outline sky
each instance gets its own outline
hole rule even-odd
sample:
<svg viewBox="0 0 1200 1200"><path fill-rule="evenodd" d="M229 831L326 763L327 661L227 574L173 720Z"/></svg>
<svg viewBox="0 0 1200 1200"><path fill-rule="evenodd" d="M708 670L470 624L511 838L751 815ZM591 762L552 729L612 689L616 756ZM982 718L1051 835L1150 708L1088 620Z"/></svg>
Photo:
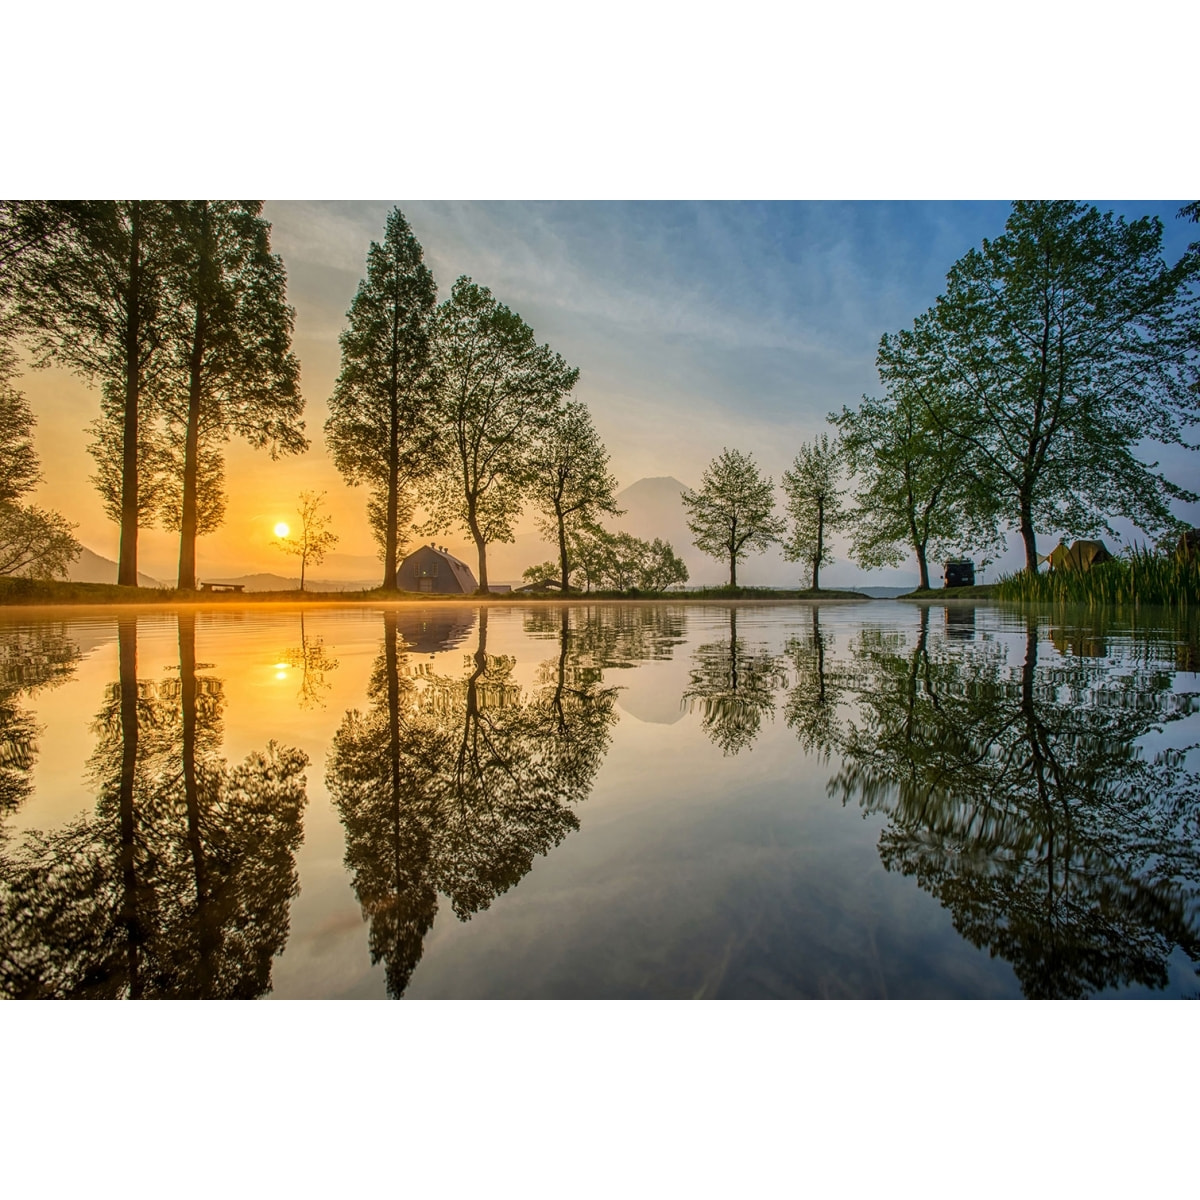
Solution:
<svg viewBox="0 0 1200 1200"><path fill-rule="evenodd" d="M199 540L199 576L217 578L258 571L292 574L296 563L273 546L273 526L294 519L299 490L324 491L340 542L313 578L371 579L380 569L365 521L366 490L346 487L325 452L322 429L340 360L338 340L372 240L381 240L388 211L400 206L422 245L442 299L460 274L487 286L581 373L575 396L587 403L622 489L646 476L669 476L696 487L706 464L726 447L747 451L777 484L803 442L829 430L826 415L879 390L874 358L881 334L906 327L935 300L955 259L1003 229L1010 205L992 201L610 202L425 201L315 202L267 201L273 246L286 265L311 448L304 456L277 461L234 441L227 448L228 511L222 529ZM117 531L82 482L92 471L85 426L98 412L98 391L58 369L27 373L21 383L39 418L37 441L45 479L35 498L75 520L83 544L112 559L117 555ZM1196 235L1196 226L1175 218L1183 200L1095 203L1130 218L1152 213L1164 221L1164 256L1172 262ZM553 556L525 518L516 542L488 550L491 579L517 582L524 567ZM821 571L824 586L915 583L915 566L866 573L850 561L839 538L834 565ZM164 582L174 578L178 539L164 530L142 531L139 568ZM738 573L745 583L796 585L799 571L776 552L749 558ZM1171 449L1155 456L1178 483L1198 486L1194 455ZM436 538L474 567L475 549L460 530L446 530ZM1009 537L1010 551L991 570L1017 569L1022 561L1018 537ZM711 577L693 582L721 582L723 568L714 562ZM1200 508L1180 511L1200 524Z"/></svg>

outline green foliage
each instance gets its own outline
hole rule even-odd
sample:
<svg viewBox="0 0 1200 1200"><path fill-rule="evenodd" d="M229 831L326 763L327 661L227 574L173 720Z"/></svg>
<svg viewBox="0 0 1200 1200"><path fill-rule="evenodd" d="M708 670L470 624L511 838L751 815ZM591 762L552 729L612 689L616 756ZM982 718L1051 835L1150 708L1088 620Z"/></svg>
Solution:
<svg viewBox="0 0 1200 1200"><path fill-rule="evenodd" d="M348 325L341 335L342 367L329 404L330 414L325 424L326 439L335 465L351 485L366 483L371 491L367 516L384 562L384 589L395 590L399 559L405 544L400 530L409 523L416 506L412 488L439 464L439 432L437 423L432 331L437 289L420 245L398 207L389 215L383 244L372 242L367 257L367 271L347 315Z"/></svg>
<svg viewBox="0 0 1200 1200"><path fill-rule="evenodd" d="M196 662L193 615L179 615L179 672L158 681L136 677L136 623L123 618L118 629L120 677L110 686L92 728L97 742L87 772L98 796L94 811L50 832L31 831L0 863L0 996L35 998L254 998L269 990L272 961L287 942L290 902L299 889L294 855L302 839L306 757L301 751L272 743L231 768L220 755L224 685Z"/></svg>
<svg viewBox="0 0 1200 1200"><path fill-rule="evenodd" d="M763 551L782 538L785 529L784 522L774 514L773 484L769 477L763 478L751 455L726 449L705 469L699 491L685 490L682 495L689 530L694 534L694 544L705 554L730 564L730 587L737 587L736 564L753 551Z"/></svg>
<svg viewBox="0 0 1200 1200"><path fill-rule="evenodd" d="M522 578L527 584L534 584L546 590L550 590L559 587L560 580L561 564L551 560L528 567L523 571ZM573 576L570 586L575 586L576 582Z"/></svg>
<svg viewBox="0 0 1200 1200"><path fill-rule="evenodd" d="M1058 606L1084 606L1090 609L1130 610L1143 606L1161 606L1185 611L1195 609L1200 598L1200 559L1173 553L1155 553L1145 548L1133 548L1125 554L1084 571L1066 569L1031 573L1024 571L1002 577L995 589L997 599L1027 603L1046 603Z"/></svg>
<svg viewBox="0 0 1200 1200"><path fill-rule="evenodd" d="M435 323L435 365L439 386L439 425L449 460L422 496L430 516L421 531L426 534L456 524L470 532L479 553L479 591L487 592L486 545L492 541L510 542L531 476L530 453L557 412L560 401L576 383L579 373L546 345L538 346L531 328L483 287L464 276L457 280L449 298L439 306Z"/></svg>
<svg viewBox="0 0 1200 1200"><path fill-rule="evenodd" d="M20 502L20 498L33 488L40 479L39 461L33 444L34 416L23 394L12 387L10 381L15 364L10 348L0 334L0 576L22 576L32 578L53 578L66 575L70 564L80 555L81 547L72 532L75 527L58 513Z"/></svg>
<svg viewBox="0 0 1200 1200"><path fill-rule="evenodd" d="M819 567L833 561L826 539L827 534L845 527L847 518L842 499L846 489L841 487L842 459L840 445L823 434L810 444L802 445L790 470L785 471L782 482L786 498L786 511L793 525L783 547L784 557L790 561L801 561L809 566L812 589L819 588Z"/></svg>
<svg viewBox="0 0 1200 1200"><path fill-rule="evenodd" d="M270 225L261 217L262 201L190 201L171 204L171 257L164 284L175 316L161 369L148 384L161 425L154 431L159 438L160 472L157 512L165 527L180 531L179 580L181 588L195 587L195 539L220 525L225 505L220 445L236 434L273 457L306 451L298 361L290 348L295 313L286 303L286 276L281 259L270 252Z"/></svg>
<svg viewBox="0 0 1200 1200"><path fill-rule="evenodd" d="M1174 688L1174 657L1189 634L1181 628L1166 639L1168 657L1124 628L1119 670L1095 645L1045 661L1044 634L1032 617L1027 623L1024 650L1010 663L1011 643L995 638L959 640L932 636L926 607L915 646L904 637L865 629L854 644L847 674L858 712L833 739L840 765L828 794L885 818L878 851L885 869L911 878L941 903L964 939L1011 964L1028 997L1079 997L1130 983L1162 988L1168 981L1167 963L1177 945L1193 960L1200 956L1195 882L1200 876L1200 844L1196 823L1200 778L1186 755L1174 750L1151 751L1139 741L1156 728L1196 713L1198 696Z"/></svg>
<svg viewBox="0 0 1200 1200"><path fill-rule="evenodd" d="M0 339L0 504L13 502L36 485L40 478L39 464L33 440L35 417L23 394L12 386L10 381L15 371L14 357L9 346Z"/></svg>
<svg viewBox="0 0 1200 1200"><path fill-rule="evenodd" d="M785 683L783 659L763 647L752 648L737 633L737 609L729 610L729 639L698 646L694 652L689 684L682 697L690 712L699 708L702 728L725 756L735 755L752 745L758 735L763 719L773 714L775 705L774 693Z"/></svg>
<svg viewBox="0 0 1200 1200"><path fill-rule="evenodd" d="M19 282L17 316L39 367L53 361L91 381L104 383L105 416L116 421L121 429L119 469L121 535L118 580L121 585L136 585L138 524L146 509L140 499L139 454L149 443L138 427L152 416L153 402L151 387L168 362L164 349L180 331L178 310L167 283L176 246L174 209L167 202L135 201L91 201L74 207L59 234L26 259ZM98 436L91 449L107 453L111 440Z"/></svg>
<svg viewBox="0 0 1200 1200"><path fill-rule="evenodd" d="M609 456L593 426L586 406L577 401L567 401L551 416L530 457L530 494L536 508L538 529L547 539L556 541L560 549L559 581L564 590L571 573L569 532L595 524L602 514L621 515L615 504L616 478L608 470Z"/></svg>
<svg viewBox="0 0 1200 1200"><path fill-rule="evenodd" d="M941 413L942 401L933 390L918 391L920 384L897 386L883 399L864 396L857 410L844 407L841 414L829 417L839 431L845 465L857 481L855 506L846 520L852 531L851 556L864 568L901 565L910 551L917 557L921 589L930 587L928 562L963 556L985 563L1000 549L993 498L971 466L969 457L949 431L949 413Z"/></svg>
<svg viewBox="0 0 1200 1200"><path fill-rule="evenodd" d="M882 338L878 359L881 378L889 389L913 388L918 398L938 397L927 409L941 430L959 444L972 469L1001 503L998 515L1020 529L1029 570L1037 569L1036 525L1082 536L1112 530L1109 519L1116 514L1155 534L1174 527L1169 501L1196 497L1136 457L1141 440L1186 444L1184 432L1197 419L1188 366L1186 287L1198 268L1187 260L1170 269L1161 261L1161 223L1148 218L1130 222L1074 202L1016 202L1002 235L969 252L950 269L945 294L906 331Z"/></svg>
<svg viewBox="0 0 1200 1200"><path fill-rule="evenodd" d="M670 543L655 537L640 557L638 589L645 592L661 592L686 583L689 577L688 567L674 552Z"/></svg>
<svg viewBox="0 0 1200 1200"><path fill-rule="evenodd" d="M579 527L571 536L571 556L589 591L594 588L620 592L636 589L640 592L661 592L688 581L688 569L669 543L656 538L651 543L625 532L613 533L593 524Z"/></svg>

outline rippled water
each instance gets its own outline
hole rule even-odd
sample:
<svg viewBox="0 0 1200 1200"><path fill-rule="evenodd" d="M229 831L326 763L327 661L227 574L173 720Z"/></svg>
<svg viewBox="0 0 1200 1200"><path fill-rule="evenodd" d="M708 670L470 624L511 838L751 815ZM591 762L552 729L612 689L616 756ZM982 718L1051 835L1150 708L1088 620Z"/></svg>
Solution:
<svg viewBox="0 0 1200 1200"><path fill-rule="evenodd" d="M119 616L74 611L46 620L0 615L0 995L95 997L1045 997L1111 995L1195 998L1200 988L1200 660L1195 627L1142 616L1133 624L882 601L863 604L471 606L213 610Z"/></svg>

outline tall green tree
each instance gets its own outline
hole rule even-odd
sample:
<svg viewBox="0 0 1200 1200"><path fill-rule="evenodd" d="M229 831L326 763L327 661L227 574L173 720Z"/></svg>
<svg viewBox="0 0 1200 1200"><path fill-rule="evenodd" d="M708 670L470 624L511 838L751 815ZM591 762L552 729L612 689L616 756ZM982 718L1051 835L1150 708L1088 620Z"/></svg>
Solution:
<svg viewBox="0 0 1200 1200"><path fill-rule="evenodd" d="M569 531L595 524L602 514L621 515L615 500L617 481L608 468L609 456L594 427L586 406L579 401L569 401L554 413L533 449L531 460L530 490L538 515L538 528L545 537L557 539L561 569L560 588L566 594L572 569L569 557Z"/></svg>
<svg viewBox="0 0 1200 1200"><path fill-rule="evenodd" d="M958 439L951 434L948 414L932 416L940 402L935 394L920 398L912 388L903 388L883 398L864 397L857 410L846 408L830 418L839 431L845 467L856 480L855 507L846 520L852 531L851 556L865 568L902 564L910 551L916 558L921 590L930 588L929 560L968 554L976 558L998 550L994 498L973 468Z"/></svg>
<svg viewBox="0 0 1200 1200"><path fill-rule="evenodd" d="M784 522L774 512L773 480L762 476L751 455L726 449L705 469L699 491L684 490L681 498L687 514L687 523L698 549L716 559L729 561L729 587L737 587L737 563L752 551L762 551L780 540L785 531Z"/></svg>
<svg viewBox="0 0 1200 1200"><path fill-rule="evenodd" d="M438 444L432 369L432 326L436 303L436 286L420 245L398 207L388 217L383 244L372 242L367 257L367 271L347 315L349 325L341 335L342 368L329 403L330 413L325 425L326 439L335 465L351 485L366 482L371 489L370 524L381 545L384 568L383 590L396 591L399 556L403 549L400 524L410 519L415 507L410 488L436 465Z"/></svg>
<svg viewBox="0 0 1200 1200"><path fill-rule="evenodd" d="M102 382L102 422L119 428L120 536L118 584L136 587L138 525L144 509L140 496L139 472L148 443L143 430L153 417L153 398L149 386L164 360L162 349L177 329L178 314L172 307L167 282L174 242L172 207L167 202L133 201L88 202L72 210L60 235L41 253L32 258L24 271L18 316L31 341L36 366L56 362L89 380ZM93 446L103 454L109 443L99 436Z"/></svg>
<svg viewBox="0 0 1200 1200"><path fill-rule="evenodd" d="M531 328L483 287L464 276L457 280L449 298L439 306L435 326L436 364L439 380L439 426L448 449L448 464L435 478L429 491L427 532L457 524L468 530L478 550L479 594L488 592L486 549L489 542L512 542L515 522L522 508L531 475L530 452L580 374L546 345L537 345Z"/></svg>
<svg viewBox="0 0 1200 1200"><path fill-rule="evenodd" d="M819 590L819 567L834 560L827 541L827 534L845 527L847 516L843 501L846 489L842 486L842 456L840 443L824 434L811 443L802 445L790 469L784 472L782 483L786 498L786 511L792 522L791 531L783 546L785 559L808 563L812 589Z"/></svg>
<svg viewBox="0 0 1200 1200"><path fill-rule="evenodd" d="M1114 532L1109 518L1120 514L1151 534L1169 531L1176 524L1169 502L1198 498L1138 457L1142 439L1186 445L1185 432L1197 419L1186 344L1189 279L1196 279L1197 265L1188 258L1169 268L1161 255L1162 224L1154 218L1131 221L1075 202L1016 202L1002 235L969 252L950 269L945 294L906 331L882 339L877 362L886 387L915 387L919 398L936 393L946 404L928 409L940 428L957 441L976 472L1001 502L1001 514L1021 532L1028 571L1037 570L1036 530L1039 525L1075 535Z"/></svg>
<svg viewBox="0 0 1200 1200"><path fill-rule="evenodd" d="M270 223L262 218L262 201L190 201L173 204L173 250L167 282L178 319L174 336L166 346L164 370L155 381L158 408L165 420L166 456L157 507L166 525L180 531L178 587L191 590L196 587L196 539L219 525L224 509L223 464L219 447L232 436L241 436L256 448L267 448L272 458L306 451L298 362L290 347L295 312L286 303L286 275L281 259L270 250Z"/></svg>

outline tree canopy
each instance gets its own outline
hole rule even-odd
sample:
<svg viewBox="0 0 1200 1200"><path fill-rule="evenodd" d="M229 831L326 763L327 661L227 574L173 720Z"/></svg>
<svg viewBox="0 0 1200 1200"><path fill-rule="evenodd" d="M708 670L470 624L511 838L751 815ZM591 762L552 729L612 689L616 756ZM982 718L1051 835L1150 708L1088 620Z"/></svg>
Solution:
<svg viewBox="0 0 1200 1200"><path fill-rule="evenodd" d="M827 533L844 528L847 516L842 499L846 490L842 485L842 457L839 443L824 434L811 443L802 445L790 469L784 472L783 481L787 513L793 524L783 547L785 559L807 563L809 568L812 589L819 589L819 571L821 566L834 560L826 539Z"/></svg>
<svg viewBox="0 0 1200 1200"><path fill-rule="evenodd" d="M729 587L737 587L737 563L753 551L763 551L784 536L784 521L776 515L772 479L762 476L751 455L727 448L705 468L699 491L685 490L682 495L689 530L694 534L694 544L708 556L729 562Z"/></svg>
<svg viewBox="0 0 1200 1200"><path fill-rule="evenodd" d="M858 408L829 417L839 431L844 462L857 481L854 509L846 517L852 532L851 556L864 568L901 564L909 551L916 555L921 589L930 588L928 561L960 556L986 560L986 555L999 549L994 499L951 430L949 414L938 411L941 402L935 393L921 398L907 385L882 398L864 396Z"/></svg>
<svg viewBox="0 0 1200 1200"><path fill-rule="evenodd" d="M1037 570L1036 529L1040 524L1078 537L1113 530L1109 519L1119 514L1153 535L1174 529L1169 501L1197 499L1139 457L1142 439L1187 445L1185 433L1200 417L1189 385L1188 282L1197 272L1189 257L1169 268L1161 257L1162 223L1150 218L1130 221L1075 202L1016 202L1002 235L969 252L950 269L945 294L907 330L882 338L878 358L881 379L889 389L910 389L924 402L939 397L926 408L940 429L958 444L976 474L1000 501L998 515L1021 531L1028 570Z"/></svg>
<svg viewBox="0 0 1200 1200"><path fill-rule="evenodd" d="M164 364L163 345L169 342L179 316L166 286L174 245L172 207L163 201L88 201L72 209L61 233L27 262L20 283L19 320L30 341L37 366L54 361L89 380L102 382L102 412L92 447L100 468L96 481L103 492L117 488L120 538L118 584L137 585L137 542L139 525L148 508L139 485L140 470L155 447L148 434L154 413L151 383ZM114 446L120 449L115 463L111 459Z"/></svg>
<svg viewBox="0 0 1200 1200"><path fill-rule="evenodd" d="M347 315L348 325L340 336L342 367L329 404L330 414L325 426L326 441L336 467L351 484L367 483L371 490L368 512L372 532L379 541L384 565L384 590L395 590L403 541L399 525L410 520L416 505L411 486L437 466L438 432L435 416L432 328L437 288L420 245L398 207L388 216L383 244L372 242L367 257L367 271Z"/></svg>
<svg viewBox="0 0 1200 1200"><path fill-rule="evenodd" d="M220 445L236 434L256 448L267 448L272 458L306 451L298 361L290 349L294 315L286 300L286 275L281 259L270 250L270 224L261 217L262 201L191 201L172 204L172 253L166 279L167 293L177 315L162 367L150 384L163 423L156 496L158 513L167 527L180 531L178 587L196 586L196 537L217 528L224 513L224 476ZM119 457L110 446L105 453L110 460Z"/></svg>
<svg viewBox="0 0 1200 1200"><path fill-rule="evenodd" d="M562 398L574 387L579 373L546 345L537 345L531 328L486 289L465 276L457 280L449 297L438 308L435 327L436 362L439 384L439 424L448 447L448 464L434 479L426 498L429 514L427 532L457 524L470 533L478 552L480 594L488 591L486 548L489 541L511 542L530 476L530 451L554 415Z"/></svg>
<svg viewBox="0 0 1200 1200"><path fill-rule="evenodd" d="M594 427L586 406L577 401L568 401L552 414L532 451L530 465L530 491L537 513L539 531L546 537L557 541L561 569L560 588L566 593L571 573L569 532L596 523L602 514L621 515L615 500L617 481L608 469L609 456Z"/></svg>

